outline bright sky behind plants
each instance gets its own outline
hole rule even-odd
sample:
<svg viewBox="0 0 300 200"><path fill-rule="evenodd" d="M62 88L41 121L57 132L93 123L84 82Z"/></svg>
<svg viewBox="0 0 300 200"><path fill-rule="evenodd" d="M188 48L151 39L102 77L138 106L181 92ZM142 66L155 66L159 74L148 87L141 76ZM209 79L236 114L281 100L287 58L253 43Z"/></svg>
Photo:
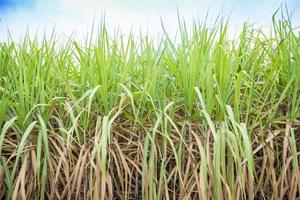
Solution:
<svg viewBox="0 0 300 200"><path fill-rule="evenodd" d="M0 40L6 40L8 35L7 27L13 37L22 37L28 28L31 34L36 33L51 32L54 26L56 27L56 32L61 35L68 36L75 30L77 36L81 36L87 32L90 28L94 18L96 23L100 21L101 17L105 13L106 23L109 29L113 29L119 27L126 33L132 29L138 33L141 26L143 33L147 32L154 34L161 32L161 27L160 18L162 18L166 26L167 30L176 30L177 24L177 9L180 14L188 23L193 21L193 18L205 19L204 18L208 9L209 11L209 21L213 20L221 10L226 19L230 14L231 28L233 32L245 21L261 25L268 25L272 15L280 5L287 3L290 11L294 11L293 18L294 25L300 25L300 0L287 0L283 2L279 0L253 0L249 1L237 0L181 0L143 0L139 1L129 0L0 0Z"/></svg>

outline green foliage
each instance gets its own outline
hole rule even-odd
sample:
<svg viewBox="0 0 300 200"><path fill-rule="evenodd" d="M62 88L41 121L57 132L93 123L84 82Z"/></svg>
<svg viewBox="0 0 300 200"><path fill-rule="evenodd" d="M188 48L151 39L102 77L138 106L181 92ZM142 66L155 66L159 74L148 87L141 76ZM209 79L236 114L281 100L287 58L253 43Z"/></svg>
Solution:
<svg viewBox="0 0 300 200"><path fill-rule="evenodd" d="M232 40L228 38L229 21L217 20L213 26L195 23L190 28L179 18L179 38L174 39L163 29L165 35L155 44L149 37L140 35L137 40L132 33L125 37L119 32L112 37L102 23L97 38L88 37L83 44L71 38L63 45L57 42L54 34L48 39L31 39L27 34L19 44L12 40L2 43L0 47L0 190L1 197L31 199L54 199L58 198L103 199L121 198L164 199L268 199L297 198L300 192L299 150L300 112L300 38L291 24L290 16L277 20L274 14L271 30L267 31L245 23L238 37Z"/></svg>

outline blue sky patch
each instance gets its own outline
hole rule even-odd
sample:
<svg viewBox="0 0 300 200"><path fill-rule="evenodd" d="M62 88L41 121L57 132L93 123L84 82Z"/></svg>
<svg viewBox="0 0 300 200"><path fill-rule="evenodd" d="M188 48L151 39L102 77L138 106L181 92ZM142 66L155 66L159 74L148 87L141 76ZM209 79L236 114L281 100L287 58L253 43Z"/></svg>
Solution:
<svg viewBox="0 0 300 200"><path fill-rule="evenodd" d="M22 7L29 7L33 6L33 5L36 0L0 0L0 10L15 9L13 8Z"/></svg>

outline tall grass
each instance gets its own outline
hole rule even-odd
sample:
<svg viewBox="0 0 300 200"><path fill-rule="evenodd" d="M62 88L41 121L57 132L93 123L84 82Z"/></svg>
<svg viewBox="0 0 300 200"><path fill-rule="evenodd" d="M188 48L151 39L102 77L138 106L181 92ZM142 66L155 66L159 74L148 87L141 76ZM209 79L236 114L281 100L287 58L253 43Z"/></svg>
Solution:
<svg viewBox="0 0 300 200"><path fill-rule="evenodd" d="M120 33L113 35L109 34L104 24L100 27L96 41L91 37L82 43L71 38L62 45L54 36L40 40L25 35L23 40L17 43L11 39L1 44L0 51L0 196L6 199L293 199L300 198L300 60L300 38L288 15L277 20L274 14L270 30L265 31L245 23L239 36L233 40L228 39L228 22L217 21L214 26L196 23L189 29L183 20L179 19L180 42L176 42L164 31L165 35L157 45L147 36L139 36L137 40L132 33L126 38Z"/></svg>

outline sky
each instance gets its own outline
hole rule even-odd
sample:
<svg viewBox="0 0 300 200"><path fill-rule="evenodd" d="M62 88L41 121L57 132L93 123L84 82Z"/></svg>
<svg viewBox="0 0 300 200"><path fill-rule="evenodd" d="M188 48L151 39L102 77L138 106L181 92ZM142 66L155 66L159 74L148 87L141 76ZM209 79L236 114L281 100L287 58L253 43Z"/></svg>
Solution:
<svg viewBox="0 0 300 200"><path fill-rule="evenodd" d="M282 4L286 4L293 13L293 21L294 25L300 25L300 0L287 0L285 1L277 0L181 0L80 0L0 0L0 41L5 41L8 37L8 30L12 37L20 40L27 30L32 34L36 34L51 33L54 27L57 35L67 38L72 33L81 39L91 29L93 21L98 25L105 15L105 21L108 28L112 31L118 28L124 33L129 33L131 30L136 33L142 32L154 35L162 33L161 26L161 18L168 32L176 31L178 27L177 13L189 23L196 19L200 20L205 18L208 11L208 21L213 22L217 15L221 12L225 18L230 17L230 28L231 32L235 32L245 21L260 26L264 25L266 26L270 25L272 15Z"/></svg>

